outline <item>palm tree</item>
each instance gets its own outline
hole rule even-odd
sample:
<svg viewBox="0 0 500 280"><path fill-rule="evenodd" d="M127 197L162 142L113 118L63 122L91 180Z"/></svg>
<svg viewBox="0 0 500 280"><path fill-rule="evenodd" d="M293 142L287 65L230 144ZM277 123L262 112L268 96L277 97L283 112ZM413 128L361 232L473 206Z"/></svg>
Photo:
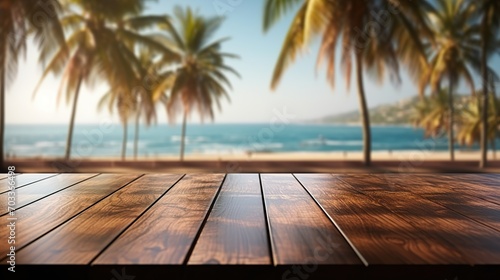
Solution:
<svg viewBox="0 0 500 280"><path fill-rule="evenodd" d="M482 113L484 110L482 107L482 95L478 95L474 97L471 97L469 102L465 106L460 115L461 124L458 131L457 140L463 145L471 146L476 143L480 142L483 124ZM494 148L497 135L497 130L500 123L500 118L498 113L500 112L500 102L496 100L494 94L490 93L489 102L489 106L488 129L487 138L492 144Z"/></svg>
<svg viewBox="0 0 500 280"><path fill-rule="evenodd" d="M478 2L478 8L481 18L481 73L483 78L482 101L482 118L481 139L480 143L481 149L481 156L480 167L486 167L487 163L488 138L488 134L490 130L488 127L488 119L489 113L488 113L489 85L491 79L489 79L488 62L488 58L492 53L492 44L495 40L500 29L500 19L498 16L500 13L500 1L494 0L482 0ZM499 49L498 44L495 48L493 44L493 49Z"/></svg>
<svg viewBox="0 0 500 280"><path fill-rule="evenodd" d="M159 79L157 69L162 67L164 63L169 64L173 62L166 59L158 61L158 54L142 48L139 54L139 60L142 66L141 84L144 85L135 89L135 94L137 106L135 112L134 147L133 149L134 159L137 159L138 155L139 132L141 119L143 119L148 127L152 122L156 122L157 116L155 104L161 104L165 107L168 98L165 92L159 96L153 98L153 93L157 80Z"/></svg>
<svg viewBox="0 0 500 280"><path fill-rule="evenodd" d="M412 121L415 125L424 129L425 137L439 137L448 134L451 126L450 117L448 90L441 90L437 93L429 97L425 96L416 104L414 113L412 117Z"/></svg>
<svg viewBox="0 0 500 280"><path fill-rule="evenodd" d="M238 73L232 68L225 64L225 58L237 58L234 54L225 53L220 50L223 42L228 38L210 41L216 31L222 23L222 17L208 18L198 15L189 8L185 10L177 6L174 10L176 23L164 25L165 35L162 40L175 54L174 58L168 57L167 62L176 61L173 65L169 65L164 72L160 75L158 84L153 93L153 99L157 100L168 91L168 98L167 108L169 119L172 123L179 112L182 114L182 129L180 153L180 161L184 160L186 125L188 116L197 111L202 119L205 117L214 118L214 106L221 108L220 99L224 97L229 98L226 87L231 88L231 84L227 77L226 72L232 73L239 77Z"/></svg>
<svg viewBox="0 0 500 280"><path fill-rule="evenodd" d="M39 57L41 62L44 62L52 53L55 49L64 43L64 34L58 19L58 15L61 7L57 0L38 1L24 0L2 0L0 4L0 169L4 164L4 142L5 120L5 95L7 83L14 78L19 57L26 52L28 35L31 29L34 34L34 38L40 52Z"/></svg>
<svg viewBox="0 0 500 280"><path fill-rule="evenodd" d="M454 97L455 91L461 79L469 85L472 96L475 90L472 75L472 69L476 69L479 64L478 35L477 25L473 24L474 16L473 18L474 9L468 2L461 0L436 0L437 7L429 12L429 17L433 24L431 27L436 43L428 48L429 63L427 68L422 73L420 81L420 92L422 96L429 85L433 93L440 92L441 83L446 79L448 82L448 110L449 126L448 135L449 141L450 159L454 161L454 145L455 141L454 128Z"/></svg>
<svg viewBox="0 0 500 280"><path fill-rule="evenodd" d="M136 45L146 46L159 51L168 52L166 48L148 36L142 36L138 31L152 26L167 20L165 16L136 16L144 10L144 0L126 0L122 1L116 0L105 1L89 0L67 0L66 12L61 20L62 25L70 32L66 44L71 53L69 60L64 56L63 48L56 52L45 71L35 92L48 74L63 75L59 92L59 98L64 90L68 103L72 98L72 108L65 153L65 159L70 160L73 131L78 100L81 87L84 82L92 87L97 81L106 81L113 90L112 94L126 95L116 99L123 100L129 100L132 95L132 89L137 86L136 82L140 76L141 66L133 51Z"/></svg>
<svg viewBox="0 0 500 280"><path fill-rule="evenodd" d="M369 165L371 161L371 137L369 116L364 87L363 77L365 69L376 77L379 82L383 81L388 71L393 81L399 81L399 68L398 57L408 57L408 51L398 50L395 38L407 38L405 48L412 44L413 50L419 50L423 56L423 48L420 43L420 39L416 30L422 30L423 35L427 29L423 15L423 11L427 5L426 1L421 1L417 4L410 1L383 0L378 1L310 0L267 0L265 4L264 19L265 32L285 14L299 5L300 7L294 18L287 34L273 74L271 88L275 89L285 70L295 59L301 50L317 35L321 35L322 39L318 56L318 67L323 61L327 61L327 77L333 87L335 80L335 63L337 46L342 39L342 68L349 86L354 63L356 67L356 76L358 91L359 104L363 128L364 150L364 165ZM398 6L400 11L394 11ZM413 53L413 57L418 56Z"/></svg>
<svg viewBox="0 0 500 280"><path fill-rule="evenodd" d="M118 91L112 90L103 95L103 96L99 102L98 107L101 110L104 106L109 105L109 111L113 114L113 110L116 106L123 128L123 133L122 144L121 159L124 160L126 159L126 152L128 132L128 121L131 116L137 109L137 105L134 99L130 95L122 94L114 94Z"/></svg>

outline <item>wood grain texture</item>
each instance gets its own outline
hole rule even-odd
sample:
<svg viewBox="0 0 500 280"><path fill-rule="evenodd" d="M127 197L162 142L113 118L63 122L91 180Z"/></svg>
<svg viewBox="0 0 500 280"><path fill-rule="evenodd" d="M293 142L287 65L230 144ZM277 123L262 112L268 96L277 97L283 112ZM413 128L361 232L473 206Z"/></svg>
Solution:
<svg viewBox="0 0 500 280"><path fill-rule="evenodd" d="M89 264L101 251L142 213L163 194L179 179L182 175L146 175L112 194L73 219L21 250L17 262L21 264L69 264L82 265Z"/></svg>
<svg viewBox="0 0 500 280"><path fill-rule="evenodd" d="M464 178L468 181L476 181L481 183L482 184L495 187L498 190L500 187L500 174L490 173L485 173L483 174L457 174L461 177Z"/></svg>
<svg viewBox="0 0 500 280"><path fill-rule="evenodd" d="M258 174L229 174L226 179L219 195L189 260L189 264L229 264L233 265L240 264L271 264L271 260L265 218Z"/></svg>
<svg viewBox="0 0 500 280"><path fill-rule="evenodd" d="M343 176L324 174L296 174L297 178L311 193L324 208L369 264L436 264L467 263L461 254L450 245L443 244L442 240L422 232L404 219L395 214L383 205L358 192L343 180ZM387 192L378 192L383 195Z"/></svg>
<svg viewBox="0 0 500 280"><path fill-rule="evenodd" d="M332 223L308 194L291 174L263 174L261 178L270 224L270 230L272 238L276 264L280 265L297 264L362 264L361 260Z"/></svg>
<svg viewBox="0 0 500 280"><path fill-rule="evenodd" d="M479 222L489 226L494 229L500 230L500 205L490 201L496 201L495 197L500 197L500 187L496 187L497 183L494 179L495 174L456 174L448 175L444 174L434 175L435 176L423 175L417 177L405 175L408 177L399 176L395 176L394 180L398 181L398 189L414 193ZM405 182L409 182L407 186Z"/></svg>
<svg viewBox="0 0 500 280"><path fill-rule="evenodd" d="M198 232L219 189L225 176L221 174L199 174L197 175L187 175L168 192L129 228L92 263L94 264L183 264Z"/></svg>
<svg viewBox="0 0 500 280"><path fill-rule="evenodd" d="M365 260L369 264L479 264L500 264L500 195L500 174L296 174L297 180L290 174L264 174L260 183L258 174L208 175L187 175L170 189L178 175L101 175L85 180L77 176L91 176L91 174L61 174L56 176L42 178L30 184L26 176L27 185L18 189L17 198L26 205L16 211L17 264L147 264L360 264ZM0 245L0 261L4 263L8 246ZM0 228L0 236L9 236L8 227L4 226ZM6 226L8 215L0 216L0 223ZM268 239L267 217L272 240ZM7 201L0 194L0 203ZM57 181L56 177L67 178Z"/></svg>
<svg viewBox="0 0 500 280"><path fill-rule="evenodd" d="M493 177L485 175L473 174L455 174L451 175L443 175L432 177L427 177L426 181L433 183L436 187L449 188L455 192L462 192L480 199L489 201L500 206L500 182L496 181Z"/></svg>
<svg viewBox="0 0 500 280"><path fill-rule="evenodd" d="M21 188L25 186L47 178L52 177L58 175L55 173L41 173L39 174L33 173L29 174L16 174L16 181L15 188L17 189ZM6 180L0 180L0 194L7 192L9 189L8 181Z"/></svg>
<svg viewBox="0 0 500 280"><path fill-rule="evenodd" d="M16 209L19 209L40 199L58 192L97 175L98 174L60 174L60 175L43 180L29 185L17 190L16 199ZM0 194L0 216L7 214L7 198L9 193Z"/></svg>
<svg viewBox="0 0 500 280"><path fill-rule="evenodd" d="M432 236L435 240L440 240L440 244L449 248L450 252L454 252L457 258L461 256L462 260L466 260L470 264L496 264L500 263L500 244L499 233L492 229L477 223L468 217L459 214L431 201L408 192L399 192L389 193L371 192L366 195L368 195L391 210L410 223L423 235ZM449 259L451 264L455 264L459 263L460 259Z"/></svg>
<svg viewBox="0 0 500 280"><path fill-rule="evenodd" d="M422 194L446 194L453 195L455 194L452 185L456 185L456 181L449 179L444 179L443 175L439 174L373 174L372 177L375 177L386 182L385 184L373 184L371 189L365 189L361 191L399 191L403 187L415 193ZM436 184L436 181L431 181L433 178L447 183L445 184Z"/></svg>
<svg viewBox="0 0 500 280"><path fill-rule="evenodd" d="M448 194L451 196L460 196L465 195L473 197L482 201L488 201L500 205L500 183L495 179L500 178L500 174L379 174L374 177L386 177L388 181L393 181L397 189L403 186L406 190L410 190L414 193L421 194Z"/></svg>
<svg viewBox="0 0 500 280"><path fill-rule="evenodd" d="M488 226L497 231L500 232L500 205L465 194L456 195L452 196L441 194L424 194L423 197L431 201L435 202L464 216Z"/></svg>
<svg viewBox="0 0 500 280"><path fill-rule="evenodd" d="M16 211L15 217L17 218L16 225L16 248L19 249L43 235L64 223L95 203L114 192L138 177L138 175L125 174L123 175L103 174L80 183L29 205ZM0 228L0 236L8 236L8 228L4 226ZM6 246L0 246L0 255L4 257L7 253ZM7 215L2 218L2 224L7 224Z"/></svg>
<svg viewBox="0 0 500 280"><path fill-rule="evenodd" d="M376 174L334 174L340 179L341 179L358 190L389 191L393 190L394 186L382 176L372 176Z"/></svg>

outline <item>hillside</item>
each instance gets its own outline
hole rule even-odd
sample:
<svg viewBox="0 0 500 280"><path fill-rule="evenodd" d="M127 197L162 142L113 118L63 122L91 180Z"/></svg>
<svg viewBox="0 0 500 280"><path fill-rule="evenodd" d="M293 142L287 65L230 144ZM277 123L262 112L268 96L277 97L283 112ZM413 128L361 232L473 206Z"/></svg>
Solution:
<svg viewBox="0 0 500 280"><path fill-rule="evenodd" d="M411 124L411 117L414 112L414 107L419 100L419 96L414 96L414 97L401 100L391 104L385 104L370 108L370 120L373 125L406 125ZM342 124L360 124L360 116L357 110L346 113L328 116L312 121L316 123L333 124L341 123ZM465 97L457 98L454 100L458 103Z"/></svg>
<svg viewBox="0 0 500 280"><path fill-rule="evenodd" d="M414 97L409 99L405 99L392 104L384 104L369 109L370 113L370 119L372 124L396 125L409 124L414 105L418 102L418 97ZM360 123L360 115L358 110L340 114L327 116L313 121L317 123L331 123L354 124Z"/></svg>

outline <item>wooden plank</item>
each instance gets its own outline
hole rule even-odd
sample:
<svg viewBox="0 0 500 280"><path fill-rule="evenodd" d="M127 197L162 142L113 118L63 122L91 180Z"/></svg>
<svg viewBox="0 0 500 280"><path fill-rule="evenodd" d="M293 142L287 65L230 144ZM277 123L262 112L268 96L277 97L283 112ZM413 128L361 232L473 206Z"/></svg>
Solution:
<svg viewBox="0 0 500 280"><path fill-rule="evenodd" d="M443 245L451 245L449 250L453 249L458 258L460 254L463 259L467 259L470 264L496 264L500 263L500 244L499 233L492 229L478 223L465 216L459 214L433 202L408 192L401 191L399 192L386 193L378 192L370 192L366 194L410 223L423 235L428 235L441 240ZM449 261L454 264L458 262Z"/></svg>
<svg viewBox="0 0 500 280"><path fill-rule="evenodd" d="M224 178L224 174L198 174L196 175L187 175L143 215L100 255L92 264L184 264L190 249L214 200Z"/></svg>
<svg viewBox="0 0 500 280"><path fill-rule="evenodd" d="M270 230L276 262L277 265L302 264L362 264L361 260L334 225L327 217L314 201L291 174L264 174L260 176L269 218Z"/></svg>
<svg viewBox="0 0 500 280"><path fill-rule="evenodd" d="M492 187L495 191L500 191L500 174L492 174L489 173L485 174L459 174L457 178L464 179L467 181L470 181L478 183L483 186L487 186Z"/></svg>
<svg viewBox="0 0 500 280"><path fill-rule="evenodd" d="M22 249L18 254L17 264L66 264L83 265L88 264L126 228L142 213L163 194L177 181L181 178L181 175L146 175L114 193L63 225L47 234L33 243Z"/></svg>
<svg viewBox="0 0 500 280"><path fill-rule="evenodd" d="M30 184L37 182L41 180L49 178L58 175L55 173L39 173L41 174L33 173L30 173L26 174L16 174L16 181L15 188L18 189ZM7 192L9 189L8 181L6 180L0 180L0 194Z"/></svg>
<svg viewBox="0 0 500 280"><path fill-rule="evenodd" d="M500 183L484 175L462 174L456 174L452 175L444 175L429 177L426 178L427 181L432 183L439 187L446 187L450 188L454 191L459 191L478 198L500 205Z"/></svg>
<svg viewBox="0 0 500 280"><path fill-rule="evenodd" d="M361 254L369 264L458 264L467 263L459 252L453 249L452 245L443 243L443 241L421 231L385 207L359 192L342 180L344 176L324 174L297 174L296 176L322 206ZM383 194L387 192L379 192Z"/></svg>
<svg viewBox="0 0 500 280"><path fill-rule="evenodd" d="M51 195L97 175L98 174L60 174L60 175L40 181L17 190L16 199L16 209L19 209L38 200ZM9 193L0 194L0 216L7 214L7 206Z"/></svg>
<svg viewBox="0 0 500 280"><path fill-rule="evenodd" d="M382 191L386 190L397 191L402 189L419 195L425 198L430 198L435 197L437 202L443 205L475 220L499 229L498 225L500 217L498 211L499 205L489 201L491 200L495 201L496 196L500 197L500 189L494 186L498 184L494 179L497 174L374 174L375 180L381 182L385 181L392 186L372 184L370 188L365 188L364 191ZM454 198L461 198L461 202L453 203ZM343 179L346 177L338 175ZM485 184L488 182L487 186L480 184ZM478 180L480 183L474 180Z"/></svg>
<svg viewBox="0 0 500 280"><path fill-rule="evenodd" d="M496 204L500 203L500 183L495 180L498 174L421 174L417 175L399 174L388 174L380 175L374 175L380 177L386 177L391 181L395 181L396 189L403 187L407 190L421 195L426 194L448 194L452 196L460 196L465 195L477 200L483 201L486 200Z"/></svg>
<svg viewBox="0 0 500 280"><path fill-rule="evenodd" d="M500 206L494 203L476 198L468 195L457 192L454 196L439 194L423 194L422 197L434 202L478 222L490 227L496 231L500 231Z"/></svg>
<svg viewBox="0 0 500 280"><path fill-rule="evenodd" d="M80 183L29 205L16 211L14 218L16 218L16 248L18 250L77 215L100 200L104 198L138 177L138 175L122 174L124 175L103 174ZM4 226L0 228L0 236L9 236L9 231L8 227ZM7 246L0 246L0 256L6 256L7 252ZM2 218L2 224L7 224L8 215Z"/></svg>
<svg viewBox="0 0 500 280"><path fill-rule="evenodd" d="M385 191L391 191L395 189L392 183L383 176L372 176L375 174L336 174L337 177L358 190L370 190L374 191L378 190Z"/></svg>
<svg viewBox="0 0 500 280"><path fill-rule="evenodd" d="M437 193L453 195L457 192L453 191L453 186L457 183L449 178L445 179L442 175L438 174L379 174L371 176L383 178L390 187L382 185L373 185L371 189L365 189L362 191L398 191L403 187L406 189L418 194L437 194ZM444 184L437 184L436 179L446 183ZM431 181L433 177L435 181Z"/></svg>
<svg viewBox="0 0 500 280"><path fill-rule="evenodd" d="M189 260L189 264L229 264L233 265L246 264L271 264L271 260L267 232L267 228L260 187L259 174L229 174L226 179L219 195Z"/></svg>

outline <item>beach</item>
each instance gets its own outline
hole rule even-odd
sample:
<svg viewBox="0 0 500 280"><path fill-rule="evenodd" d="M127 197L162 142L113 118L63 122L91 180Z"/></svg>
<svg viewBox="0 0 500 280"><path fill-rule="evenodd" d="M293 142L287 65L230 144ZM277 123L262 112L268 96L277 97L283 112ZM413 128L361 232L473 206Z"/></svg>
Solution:
<svg viewBox="0 0 500 280"><path fill-rule="evenodd" d="M456 162L450 165L447 138L428 139L421 130L405 126L373 127L372 156L373 166L367 169L362 162L363 141L360 127L340 125L322 125L290 124L280 131L271 134L267 124L225 124L193 125L186 135L186 150L184 161L180 161L179 151L181 138L179 128L164 125L148 128L142 128L137 147L137 157L134 152L133 134L129 134L124 161L121 155L122 134L120 129L100 134L97 125L81 125L76 128L74 141L69 162L63 160L66 126L62 125L38 126L17 125L8 127L7 140L7 164L14 165L24 172L170 172L178 173L193 172L219 172L226 173L251 172L375 172L380 170L394 172L433 172L437 171L450 172L460 171L477 172L480 155L478 147L467 147L456 145L455 156ZM489 152L489 160L495 160L494 152ZM498 163L492 163L492 169Z"/></svg>
<svg viewBox="0 0 500 280"><path fill-rule="evenodd" d="M185 157L184 161L180 162L178 156L140 157L136 159L127 158L124 162L120 157L73 158L69 161L65 161L60 158L48 157L34 157L16 158L7 160L7 164L15 166L19 172L31 173L48 172L54 173L65 172L127 172L143 172L182 173L190 172L205 173L211 172L226 173L271 172L328 172L333 173L348 172L352 173L365 172L429 173L440 172L500 172L500 160L494 158L494 152L488 154L490 160L489 167L485 169L478 169L479 157L479 152L475 151L471 152L457 151L455 155L456 159L451 165L448 152L442 152L419 150L412 151L372 152L372 164L369 168L362 164L362 152L351 152L341 153L337 152L317 153L305 152L279 153L226 154L214 155L192 154Z"/></svg>

